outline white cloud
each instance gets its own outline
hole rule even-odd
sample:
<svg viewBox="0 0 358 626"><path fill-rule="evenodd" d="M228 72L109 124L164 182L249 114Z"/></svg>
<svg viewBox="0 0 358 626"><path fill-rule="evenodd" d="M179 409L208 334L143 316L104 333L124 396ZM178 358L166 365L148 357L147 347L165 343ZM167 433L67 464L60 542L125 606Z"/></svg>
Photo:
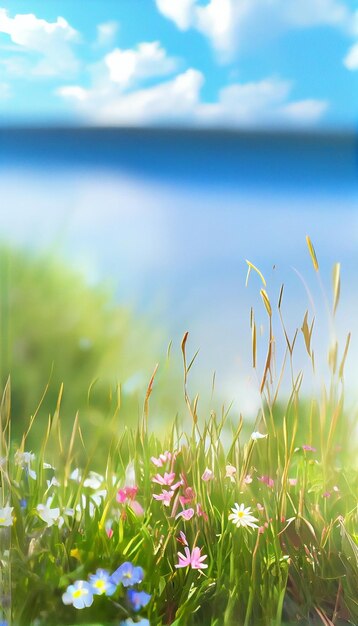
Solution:
<svg viewBox="0 0 358 626"><path fill-rule="evenodd" d="M31 64L31 74L46 77L62 74L71 75L77 71L79 63L72 49L73 44L79 41L79 33L62 17L58 17L54 23L38 18L33 14L18 14L11 18L7 9L0 8L0 32L9 35L12 42L18 46L19 51L36 54L34 60Z"/></svg>
<svg viewBox="0 0 358 626"><path fill-rule="evenodd" d="M194 9L196 0L156 0L156 3L159 10L163 15L175 22L175 23L179 29L184 30L188 29L192 24L195 17Z"/></svg>
<svg viewBox="0 0 358 626"><path fill-rule="evenodd" d="M157 9L166 17L174 21L178 28L185 30L192 28L205 35L224 60L228 58L236 50L247 44L254 45L259 45L262 40L275 36L282 30L289 28L304 28L323 25L339 27L351 33L353 14L341 0L211 0L203 5L197 0L156 0Z"/></svg>
<svg viewBox="0 0 358 626"><path fill-rule="evenodd" d="M304 124L309 124L314 123L320 119L326 111L328 107L328 102L319 100L308 99L290 103L283 107L281 111L284 117L293 122Z"/></svg>
<svg viewBox="0 0 358 626"><path fill-rule="evenodd" d="M346 68L353 71L358 69L358 43L357 41L350 49L345 57L343 62Z"/></svg>
<svg viewBox="0 0 358 626"><path fill-rule="evenodd" d="M190 121L195 112L199 102L200 90L204 80L203 75L195 69L189 69L171 80L163 82L155 86L136 90L129 93L124 93L113 86L108 86L107 90L83 90L77 87L63 87L57 92L60 96L71 99L79 109L92 122L102 124L139 125L149 123L162 123L182 121Z"/></svg>
<svg viewBox="0 0 358 626"><path fill-rule="evenodd" d="M106 55L104 61L109 71L109 75L111 80L122 88L126 88L135 82L151 77L166 75L174 71L177 65L177 61L173 58L169 57L158 41L152 42L142 42L134 49L128 49L122 50L118 48Z"/></svg>
<svg viewBox="0 0 358 626"><path fill-rule="evenodd" d="M117 22L113 21L107 21L109 22L102 23L97 25L97 36L96 45L100 47L109 46L113 44L116 38L118 31L119 26Z"/></svg>
<svg viewBox="0 0 358 626"><path fill-rule="evenodd" d="M256 127L285 126L299 123L304 125L316 123L324 113L328 103L318 100L295 101L290 99L292 88L291 82L276 78L269 78L256 82L231 84L220 91L216 102L212 103L203 102L201 98L201 89L204 83L203 73L191 68L172 79L150 87L137 89L127 92L108 80L106 85L102 82L98 87L95 83L92 88L87 90L79 86L66 86L57 91L58 95L72 102L78 110L91 123L104 124L131 125L181 123L189 125L228 127Z"/></svg>

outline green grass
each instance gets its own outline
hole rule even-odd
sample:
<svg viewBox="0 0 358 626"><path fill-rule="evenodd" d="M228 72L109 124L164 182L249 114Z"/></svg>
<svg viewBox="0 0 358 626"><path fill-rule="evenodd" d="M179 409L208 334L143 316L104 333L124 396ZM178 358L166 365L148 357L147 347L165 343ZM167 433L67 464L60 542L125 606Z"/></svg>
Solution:
<svg viewBox="0 0 358 626"><path fill-rule="evenodd" d="M220 414L201 415L197 398L190 395L188 378L193 361L187 355L187 334L183 338L184 396L192 427L184 431L178 418L165 433L152 432L151 394L161 392L153 377L143 398L143 412L135 428L122 427L119 396L109 423L105 421L101 433L102 441L89 442L76 419L70 434L61 427L61 395L30 468L36 472L36 480L16 463L10 435L10 384L4 391L1 409L1 457L6 457L1 473L1 503L12 503L15 519L10 531L1 527L2 595L11 590L11 610L3 603L3 612L14 626L114 625L132 614L121 585L112 598L98 597L90 608L80 611L64 605L61 598L68 585L102 568L112 572L126 560L142 567L146 573L140 588L153 596L141 613L154 626L284 626L290 624L335 626L358 624L357 446L352 436L357 420L344 410L344 349L330 357L331 383L317 398L304 398L300 391L301 373L293 373L292 344L287 336L286 363L292 375L292 391L288 399L281 398L279 373L275 380L272 324L273 308L265 289L261 293L268 320L269 340L266 359L260 369L256 355L256 331L253 315L251 321L253 360L262 394L262 405L254 424L233 417L224 408ZM207 557L204 572L187 568L177 569L178 553L185 548L177 541L183 531L191 548L198 546ZM152 497L162 488L151 480L155 474L172 471L185 483L177 488L168 508ZM250 507L260 529L237 528L228 518L235 502ZM38 513L36 506L52 495L52 507L58 507L65 523L48 527ZM135 484L138 488L136 499L144 511L140 516L130 500L121 505L116 498L118 489ZM85 480L93 466L104 474L97 489L85 485ZM175 517L182 508L178 497L192 498L185 506L196 511L190 521ZM158 469L151 460L168 449L177 456ZM302 324L308 359L312 361L310 325ZM81 457L81 481L69 478ZM106 492L90 511L90 500L97 490ZM98 444L107 449L106 458L97 459ZM205 481L202 477L206 467L212 471L212 480ZM250 434L258 431L267 437L253 441ZM77 517L65 511L82 505ZM49 486L47 482L55 475L60 485ZM227 476L227 464L235 468L232 479ZM20 451L28 450L25 434ZM43 469L44 462L57 469ZM110 523L114 536L106 534Z"/></svg>

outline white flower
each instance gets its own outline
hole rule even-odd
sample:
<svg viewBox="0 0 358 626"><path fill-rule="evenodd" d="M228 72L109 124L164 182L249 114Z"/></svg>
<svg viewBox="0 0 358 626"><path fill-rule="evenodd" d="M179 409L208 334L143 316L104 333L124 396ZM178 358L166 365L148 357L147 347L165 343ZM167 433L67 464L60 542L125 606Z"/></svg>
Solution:
<svg viewBox="0 0 358 626"><path fill-rule="evenodd" d="M256 431L251 434L251 438L254 442L255 441L259 439L265 438L269 435L265 434L261 434L260 432Z"/></svg>
<svg viewBox="0 0 358 626"><path fill-rule="evenodd" d="M201 478L202 478L203 481L207 482L213 479L214 478L214 474L212 470L208 468L206 468Z"/></svg>
<svg viewBox="0 0 358 626"><path fill-rule="evenodd" d="M238 527L242 526L240 527L259 528L255 522L259 521L252 515L250 506L245 508L244 504L239 505L235 503L234 507L231 508L232 512L227 518L234 523Z"/></svg>
<svg viewBox="0 0 358 626"><path fill-rule="evenodd" d="M5 506L4 508L0 508L0 526L2 526L7 527L12 525L13 523L13 519L12 515L13 507Z"/></svg>
<svg viewBox="0 0 358 626"><path fill-rule="evenodd" d="M55 478L57 477L52 477L52 479L46 481L47 485L48 486L47 491L53 486L58 487L60 486L60 482Z"/></svg>
<svg viewBox="0 0 358 626"><path fill-rule="evenodd" d="M19 466L23 469L27 471L29 476L35 481L37 476L35 471L31 469L30 465L35 459L35 455L31 452L22 452L18 449L15 454L15 464Z"/></svg>
<svg viewBox="0 0 358 626"><path fill-rule="evenodd" d="M79 483L80 483L82 478L80 472L79 468L76 468L70 475L69 477L70 479L75 481Z"/></svg>
<svg viewBox="0 0 358 626"><path fill-rule="evenodd" d="M64 522L64 518L60 515L60 511L59 507L51 508L52 498L49 498L46 504L38 504L36 508L40 518L47 524L47 527L50 527L56 524L61 528Z"/></svg>
<svg viewBox="0 0 358 626"><path fill-rule="evenodd" d="M89 487L94 490L99 489L102 484L104 480L103 476L93 471L90 471L88 476L83 483L84 487Z"/></svg>
<svg viewBox="0 0 358 626"><path fill-rule="evenodd" d="M235 480L234 475L236 474L237 470L235 466L228 464L230 465L226 465L226 473L225 478L229 478L231 482L235 483Z"/></svg>

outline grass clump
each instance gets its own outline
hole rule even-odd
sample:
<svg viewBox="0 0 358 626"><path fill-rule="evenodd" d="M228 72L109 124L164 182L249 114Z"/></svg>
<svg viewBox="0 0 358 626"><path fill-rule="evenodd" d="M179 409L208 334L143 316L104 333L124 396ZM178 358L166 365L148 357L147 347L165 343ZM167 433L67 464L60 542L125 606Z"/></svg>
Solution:
<svg viewBox="0 0 358 626"><path fill-rule="evenodd" d="M273 308L265 288L261 298L268 316L269 340L266 359L258 380L263 402L255 422L245 426L242 418L234 420L226 410L203 419L198 408L198 397L191 398L187 380L193 361L187 358L187 334L183 337L184 397L193 427L184 433L177 418L168 433L161 436L150 431L150 404L155 381L154 373L143 402L143 412L136 428L120 428L120 407L114 410L111 431L118 434L108 442L107 453L100 470L96 453L98 443L86 445L77 417L67 437L61 425L61 394L45 434L36 451L27 450L27 430L18 449L10 445L10 385L5 386L1 408L2 435L0 536L1 540L2 611L5 619L14 626L78 624L161 626L282 626L289 624L336 626L358 624L358 535L356 443L351 435L356 424L343 407L343 381L345 353L331 362L332 384L319 398L301 398L301 374L292 377L292 393L284 405L273 379L274 338L272 331ZM302 329L308 354L312 357L310 327L304 323ZM252 314L253 364L257 370L255 321ZM287 361L292 367L292 343L285 332Z"/></svg>

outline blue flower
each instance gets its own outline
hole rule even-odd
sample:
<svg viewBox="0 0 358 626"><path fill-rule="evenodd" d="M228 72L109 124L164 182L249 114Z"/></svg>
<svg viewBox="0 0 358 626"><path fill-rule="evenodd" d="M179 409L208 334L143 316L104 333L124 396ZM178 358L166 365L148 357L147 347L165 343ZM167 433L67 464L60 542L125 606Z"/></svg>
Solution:
<svg viewBox="0 0 358 626"><path fill-rule="evenodd" d="M90 586L87 582L81 580L77 580L74 584L69 586L65 592L62 597L63 603L67 605L73 605L77 609L82 609L91 606L93 602L93 594L92 590Z"/></svg>
<svg viewBox="0 0 358 626"><path fill-rule="evenodd" d="M121 582L124 587L129 587L139 583L143 580L144 576L143 568L133 566L133 564L129 562L125 562L114 572L110 578L111 582L118 586Z"/></svg>
<svg viewBox="0 0 358 626"><path fill-rule="evenodd" d="M96 574L89 575L89 583L91 587L93 595L103 595L110 596L114 593L116 589L116 585L113 583L109 574L106 570L101 569L97 569Z"/></svg>
<svg viewBox="0 0 358 626"><path fill-rule="evenodd" d="M152 596L143 591L139 591L131 589L132 590L128 590L127 595L128 600L131 606L134 611L138 611L142 608L146 606L149 602Z"/></svg>
<svg viewBox="0 0 358 626"><path fill-rule="evenodd" d="M145 617L141 617L143 618L137 622L132 622L134 621L130 618L126 619L125 621L120 623L119 626L150 626L149 621Z"/></svg>

